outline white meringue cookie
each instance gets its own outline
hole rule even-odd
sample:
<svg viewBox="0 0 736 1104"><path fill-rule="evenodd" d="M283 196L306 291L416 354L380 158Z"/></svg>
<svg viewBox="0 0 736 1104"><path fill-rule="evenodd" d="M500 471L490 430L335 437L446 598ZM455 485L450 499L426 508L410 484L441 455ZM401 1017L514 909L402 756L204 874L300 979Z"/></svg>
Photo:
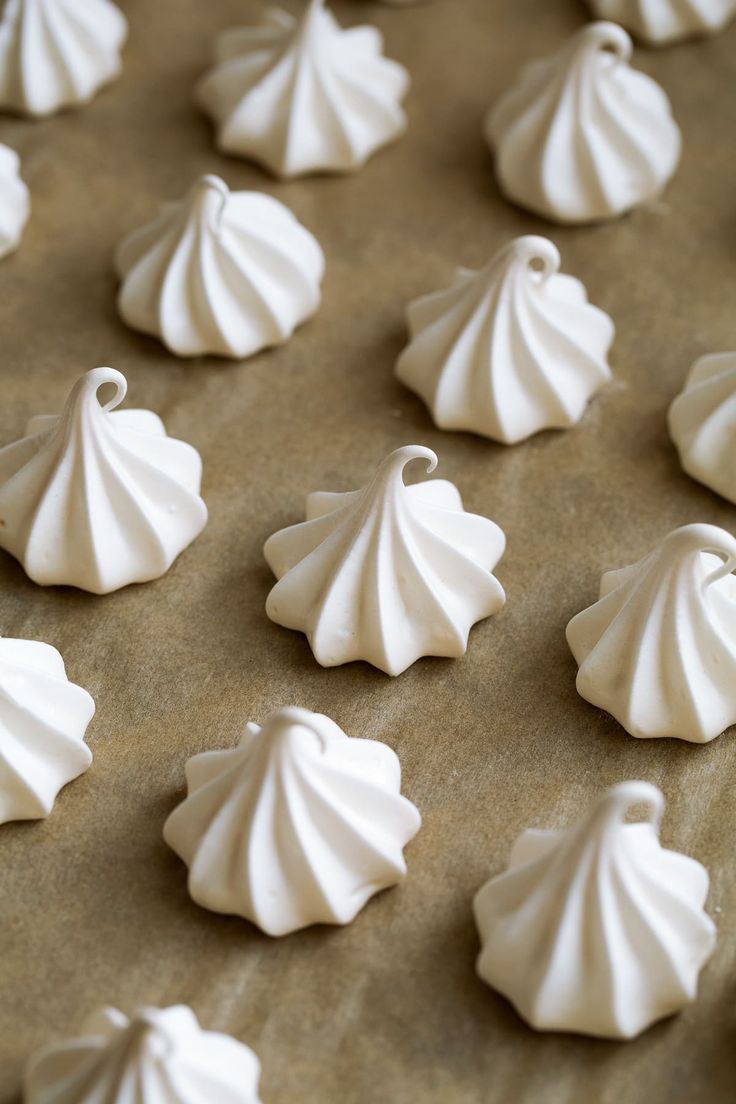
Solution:
<svg viewBox="0 0 736 1104"><path fill-rule="evenodd" d="M92 762L92 755L83 738L95 711L95 703L87 691L68 681L62 656L50 645L35 641L0 638L0 824L8 821L45 818L50 814L59 791L68 783L86 771Z"/></svg>
<svg viewBox="0 0 736 1104"><path fill-rule="evenodd" d="M643 40L656 45L662 45L721 30L736 12L736 0L588 0L594 17L619 23Z"/></svg>
<svg viewBox="0 0 736 1104"><path fill-rule="evenodd" d="M269 593L265 612L279 625L306 633L317 662L328 667L362 659L393 676L401 673L423 655L455 657L465 654L471 626L499 611L505 602L505 592L491 572L503 554L506 540L501 529L489 519L465 512L457 487L441 479L405 487L402 470L413 459L424 458L430 472L438 465L435 453L421 446L405 446L388 455L364 489L344 494L314 493L307 498L307 520L273 534L263 547L266 560L279 581Z"/></svg>
<svg viewBox="0 0 736 1104"><path fill-rule="evenodd" d="M118 76L121 70L120 52L127 36L127 21L117 6L109 0L7 0L0 27L0 107L32 116L43 116L90 100L100 88Z"/></svg>
<svg viewBox="0 0 736 1104"><path fill-rule="evenodd" d="M299 325L315 313L320 303L320 285L324 272L324 256L318 242L282 203L267 195L254 192L231 192L221 179L210 175L199 178L182 202L166 204L157 220L125 237L118 249L115 263L122 282L117 305L124 321L132 328L159 337L172 352L183 357L211 354L244 359L264 348L285 342Z"/></svg>
<svg viewBox="0 0 736 1104"><path fill-rule="evenodd" d="M668 424L671 437L678 450L683 469L692 477L736 504L736 353L723 353L700 358L693 366L688 376L683 390L672 403L668 415Z"/></svg>
<svg viewBox="0 0 736 1104"><path fill-rule="evenodd" d="M363 26L342 30L322 0L309 0L299 21L277 8L269 9L258 26L225 32L216 43L216 66L198 83L196 100L218 125L218 145L224 151L256 160L278 176L289 177L320 171L342 172L357 169L379 148L396 139L407 127L401 103L409 87L409 75L401 65L382 56L383 38L375 27Z"/></svg>
<svg viewBox="0 0 736 1104"><path fill-rule="evenodd" d="M453 287L424 296L411 303L407 312L411 341L396 363L396 377L424 400L439 428L471 431L511 445L545 428L567 428L580 420L591 396L612 378L606 357L615 332L610 316L588 303L585 287L575 278L559 274L560 254L551 242L541 237L525 236L502 248L481 271L459 270Z"/></svg>
<svg viewBox="0 0 736 1104"><path fill-rule="evenodd" d="M660 791L648 782L630 781L610 788L576 825L564 831L527 830L515 841L507 872L491 879L476 895L474 909L482 946L476 970L484 981L507 997L526 1021L539 1030L568 1031L615 1039L631 1039L658 1020L675 1013L696 998L698 975L715 947L715 926L703 909L709 886L707 870L694 859L660 847L657 830L665 802ZM626 813L637 804L649 805L651 820L643 823L625 823Z"/></svg>
<svg viewBox="0 0 736 1104"><path fill-rule="evenodd" d="M30 578L41 585L70 585L99 594L162 576L205 526L208 510L199 495L202 464L194 447L168 436L159 417L148 410L113 411L124 399L128 385L123 374L109 368L98 368L84 374L72 389L61 416L32 418L22 439L0 450L0 546L20 561ZM117 393L101 406L96 393L105 384L114 384Z"/></svg>
<svg viewBox="0 0 736 1104"><path fill-rule="evenodd" d="M736 539L725 530L706 524L691 524L673 531L646 557L632 566L606 573L602 578L599 601L573 618L567 627L567 639L579 668L576 685L580 696L612 714L631 735L638 737L674 737L694 743L708 743L736 721L736 588L730 574L736 569Z"/></svg>
<svg viewBox="0 0 736 1104"><path fill-rule="evenodd" d="M0 144L0 258L9 254L17 248L21 240L22 234L30 213L30 194L20 174L20 160L16 152L4 145Z"/></svg>
<svg viewBox="0 0 736 1104"><path fill-rule="evenodd" d="M192 1010L185 1006L173 1006L165 1009L143 1008L130 1020L115 1008L104 1008L86 1020L80 1036L45 1048L30 1061L24 1076L24 1104L205 1104L260 1104L258 1089L260 1063L251 1049L228 1035L202 1030Z"/></svg>
<svg viewBox="0 0 736 1104"><path fill-rule="evenodd" d="M614 23L598 22L584 26L556 56L526 65L514 87L491 109L486 121L486 136L496 155L496 169L501 189L510 200L536 213L562 223L577 223L613 218L658 196L673 174L680 159L681 137L665 92L651 77L629 67L633 44L624 29Z"/></svg>
<svg viewBox="0 0 736 1104"><path fill-rule="evenodd" d="M407 872L402 850L418 831L422 820L414 805L400 794L400 764L394 752L381 742L350 738L328 717L293 707L272 712L262 728L249 723L237 749L199 754L186 763L188 796L165 821L164 838L189 867L189 890L196 903L218 912L244 916L271 936L281 936L315 923L348 924L374 894L403 880Z"/></svg>

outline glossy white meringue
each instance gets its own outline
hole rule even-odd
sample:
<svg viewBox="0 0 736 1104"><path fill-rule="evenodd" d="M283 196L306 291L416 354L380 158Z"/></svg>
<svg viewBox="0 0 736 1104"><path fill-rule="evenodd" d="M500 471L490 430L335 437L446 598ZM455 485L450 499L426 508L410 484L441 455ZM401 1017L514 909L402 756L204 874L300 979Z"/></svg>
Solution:
<svg viewBox="0 0 736 1104"><path fill-rule="evenodd" d="M260 1104L258 1089L260 1063L251 1049L228 1035L202 1030L191 1008L180 1005L163 1009L141 1008L131 1020L115 1008L104 1008L92 1015L83 1026L80 1036L47 1047L29 1061L24 1080L24 1104L206 1104Z"/></svg>
<svg viewBox="0 0 736 1104"><path fill-rule="evenodd" d="M671 438L677 447L683 469L692 477L736 504L736 352L703 356L693 365L681 394L676 397L669 410L668 421Z"/></svg>
<svg viewBox="0 0 736 1104"><path fill-rule="evenodd" d="M309 0L300 20L277 8L269 9L258 26L225 32L216 43L216 65L197 86L197 101L218 125L218 145L224 151L256 160L278 176L289 177L320 171L347 171L357 169L379 148L396 139L404 130L407 122L400 104L409 87L409 75L401 65L382 56L383 38L375 27L361 26L343 30L321 0Z"/></svg>
<svg viewBox="0 0 736 1104"><path fill-rule="evenodd" d="M643 40L656 45L662 45L721 30L736 12L736 0L588 0L594 17L619 23Z"/></svg>
<svg viewBox="0 0 736 1104"><path fill-rule="evenodd" d="M20 174L20 160L16 152L0 143L0 258L9 254L17 248L21 240L22 234L30 213L30 194Z"/></svg>
<svg viewBox="0 0 736 1104"><path fill-rule="evenodd" d="M320 285L324 272L324 257L318 242L282 203L267 195L254 192L231 192L220 178L210 175L199 178L182 202L165 204L157 220L125 237L117 250L116 266L122 282L117 305L124 321L134 329L159 337L173 353L182 356L212 354L240 359L287 340L298 325L314 314L320 303Z"/></svg>
<svg viewBox="0 0 736 1104"><path fill-rule="evenodd" d="M425 458L429 472L435 469L438 457L429 449L414 445L397 449L382 462L371 481L361 490L344 494L317 493L307 496L307 520L275 533L264 545L265 558L278 580L268 596L266 611L272 622L306 633L317 662L327 667L363 659L391 675L398 675L423 655L455 657L465 654L471 626L499 611L505 602L504 590L491 573L505 550L503 531L491 520L464 511L458 488L444 479L404 486L403 469L412 459Z"/></svg>
<svg viewBox="0 0 736 1104"><path fill-rule="evenodd" d="M53 646L36 641L0 638L0 824L13 820L40 819L48 816L62 787L86 771L92 762L92 754L83 739L95 711L95 704L88 692L68 680L62 656Z"/></svg>
<svg viewBox="0 0 736 1104"><path fill-rule="evenodd" d="M7 0L0 27L0 107L32 116L44 116L64 108L89 101L101 87L116 78L121 70L120 52L127 36L127 20L112 0Z"/></svg>
<svg viewBox="0 0 736 1104"><path fill-rule="evenodd" d="M199 754L186 763L188 796L166 821L163 837L189 867L189 890L196 903L220 913L243 915L271 936L281 936L315 923L348 924L374 894L403 880L407 872L402 850L419 830L421 819L414 805L400 794L400 761L389 747L377 741L350 738L328 717L290 706L270 714L263 727L248 723L237 749Z"/></svg>
<svg viewBox="0 0 736 1104"><path fill-rule="evenodd" d="M459 270L453 287L421 297L410 304L407 313L411 341L396 363L396 377L424 400L439 428L471 431L511 445L545 428L566 428L580 421L590 397L612 378L606 357L615 333L611 318L589 302L582 282L559 272L560 255L553 243L541 237L525 236L502 248L481 271Z"/></svg>
<svg viewBox="0 0 736 1104"><path fill-rule="evenodd" d="M70 585L99 594L162 576L205 526L208 511L199 495L202 468L200 456L192 446L168 436L159 417L148 410L113 410L123 401L128 387L124 376L110 367L88 371L74 385L61 416L33 418L20 440L0 450L0 546L20 561L30 578L41 585ZM101 406L96 392L105 384L115 385L115 396Z"/></svg>
<svg viewBox="0 0 736 1104"><path fill-rule="evenodd" d="M629 66L633 46L627 32L615 23L597 22L585 25L557 55L525 66L516 84L491 110L486 121L486 135L496 155L496 169L501 189L510 200L536 213L562 223L588 222L615 217L658 196L677 168L681 150L681 137L665 92L653 79Z"/></svg>
<svg viewBox="0 0 736 1104"><path fill-rule="evenodd" d="M736 539L725 530L706 524L691 524L671 532L651 553L634 565L607 573L602 577L599 601L573 618L567 627L567 639L579 668L576 686L582 697L612 714L631 735L638 737L674 737L695 743L709 742L736 721L736 587L730 574L736 569Z"/></svg>
<svg viewBox="0 0 736 1104"><path fill-rule="evenodd" d="M568 1031L615 1039L629 1039L695 1000L699 973L715 947L715 927L703 908L709 885L707 870L693 858L661 848L657 832L664 804L661 792L648 782L630 781L610 788L575 826L563 831L526 830L514 843L507 872L491 879L477 894L473 905L482 947L477 963L478 974L484 981L507 997L526 1021L539 1030ZM639 803L650 807L650 821L626 824L625 815Z"/></svg>

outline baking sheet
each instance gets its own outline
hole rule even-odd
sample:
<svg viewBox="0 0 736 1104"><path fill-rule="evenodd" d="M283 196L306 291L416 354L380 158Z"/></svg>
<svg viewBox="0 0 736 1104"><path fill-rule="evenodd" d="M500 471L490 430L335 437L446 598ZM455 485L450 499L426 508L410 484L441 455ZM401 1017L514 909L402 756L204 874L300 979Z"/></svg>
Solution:
<svg viewBox="0 0 736 1104"><path fill-rule="evenodd" d="M152 408L203 456L210 525L164 579L104 597L34 586L8 556L0 556L0 627L4 635L41 639L61 649L70 677L93 692L99 709L89 732L94 768L63 791L50 820L0 828L0 1101L16 1101L23 1063L36 1047L70 1033L94 1006L191 1003L203 1023L249 1042L263 1062L262 1097L269 1104L559 1104L655 1104L733 1100L736 991L733 849L736 808L733 733L701 748L668 741L637 742L577 696L563 626L594 598L600 572L632 562L673 527L695 520L736 528L736 510L684 476L666 436L664 413L695 356L734 347L736 26L710 41L637 54L637 64L665 85L684 133L683 166L660 202L603 227L561 230L514 210L500 198L479 129L484 112L526 59L553 51L586 17L577 0L440 0L404 10L362 0L334 0L342 22L372 21L385 31L389 53L412 71L408 134L355 176L276 183L254 166L215 154L209 124L191 103L215 32L248 21L260 8L247 0L126 0L132 30L123 77L83 110L40 122L0 118L0 139L19 150L35 205L20 253L0 264L0 441L17 439L29 415L57 411L80 372L107 363L128 376L130 404ZM626 1045L534 1033L473 974L477 943L469 904L480 883L503 868L514 837L527 826L564 826L607 785L637 776L659 784L668 799L662 840L707 864L719 941L694 1006ZM379 897L346 929L312 929L274 942L244 922L202 911L187 898L185 868L160 838L163 819L183 793L183 762L195 751L234 744L244 722L287 702L326 712L351 735L383 739L402 759L405 792L423 811L424 828L408 849L409 881ZM439 475L457 482L468 509L494 518L508 534L508 551L497 572L509 595L505 611L474 629L466 659L422 660L395 681L365 665L320 670L303 636L272 626L263 610L271 579L260 550L270 532L301 518L307 491L358 488L388 451L407 442L429 445L440 454ZM571 432L544 434L512 449L434 429L421 403L395 381L391 369L404 340L403 309L410 297L447 284L456 265L479 266L511 235L547 232L562 249L564 266L617 321L613 382ZM118 239L205 172L219 172L233 188L260 188L284 200L321 241L328 261L322 310L287 346L243 363L177 361L155 342L127 330L116 318L111 256Z"/></svg>

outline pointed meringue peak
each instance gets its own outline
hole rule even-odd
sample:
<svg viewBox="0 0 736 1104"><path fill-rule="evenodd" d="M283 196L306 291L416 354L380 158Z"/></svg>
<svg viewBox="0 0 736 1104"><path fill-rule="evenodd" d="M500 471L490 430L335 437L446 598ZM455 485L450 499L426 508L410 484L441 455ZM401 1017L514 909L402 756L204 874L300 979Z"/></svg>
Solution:
<svg viewBox="0 0 736 1104"><path fill-rule="evenodd" d="M189 214L191 218L209 226L214 233L219 232L225 212L230 193L228 186L222 179L213 174L206 174L198 179L193 185L185 204L189 202Z"/></svg>
<svg viewBox="0 0 736 1104"><path fill-rule="evenodd" d="M43 116L89 101L100 88L117 77L121 70L120 53L127 36L127 21L118 7L110 0L7 0L0 26L0 108L32 116Z"/></svg>
<svg viewBox="0 0 736 1104"><path fill-rule="evenodd" d="M620 23L639 38L653 45L664 45L692 37L716 32L722 29L736 13L736 0L588 0L594 17Z"/></svg>
<svg viewBox="0 0 736 1104"><path fill-rule="evenodd" d="M29 577L40 585L67 585L100 594L162 576L205 526L208 512L199 494L202 468L200 456L191 446L168 436L159 417L148 410L116 410L128 391L124 375L106 366L86 373L74 385L61 416L32 418L22 439L0 450L0 546L20 561ZM115 393L102 405L98 394L105 385L112 385Z"/></svg>
<svg viewBox="0 0 736 1104"><path fill-rule="evenodd" d="M591 397L612 378L607 358L615 330L609 315L589 303L583 283L559 272L561 261L556 245L541 236L526 236L514 240L494 255L485 267L476 272L460 269L452 287L420 297L409 305L407 312L410 342L395 365L398 379L422 398L439 428L471 431L510 446L546 428L567 428L579 422Z"/></svg>
<svg viewBox="0 0 736 1104"><path fill-rule="evenodd" d="M470 627L502 609L506 594L492 573L505 549L504 533L492 520L465 512L458 489L444 479L405 486L403 475L407 463L423 458L432 472L438 457L428 448L413 445L397 449L382 462L370 482L360 490L347 493L315 493L307 496L306 521L273 534L264 546L264 556L278 580L267 598L266 613L275 624L306 633L316 660L326 668L362 659L391 675L400 674L422 656L458 657L466 652Z"/></svg>
<svg viewBox="0 0 736 1104"><path fill-rule="evenodd" d="M320 303L320 286L324 271L324 255L316 239L281 202L267 195L254 192L231 192L219 177L207 174L196 181L182 202L166 204L155 221L125 237L116 253L116 268L122 281L117 309L129 327L160 338L173 354L186 357L210 354L240 359L289 339L297 327L316 312Z"/></svg>
<svg viewBox="0 0 736 1104"><path fill-rule="evenodd" d="M657 834L665 800L657 787L642 781L629 781L608 789L572 829L557 831L525 830L513 846L507 871L486 883L475 896L474 911L482 947L476 966L480 978L511 1001L521 1016L537 1030L567 1031L614 1039L631 1039L657 1021L676 1012L696 999L699 973L715 947L715 927L703 908L710 885L706 869L694 859L661 847ZM627 815L644 806L648 819L637 823L626 822Z"/></svg>
<svg viewBox="0 0 736 1104"><path fill-rule="evenodd" d="M706 524L692 524L673 531L646 557L634 565L603 575L599 601L573 618L567 628L567 639L579 668L576 687L583 698L612 714L631 735L638 737L674 737L694 743L708 743L736 721L736 584L731 574L736 568L736 539L725 530Z"/></svg>
<svg viewBox="0 0 736 1104"><path fill-rule="evenodd" d="M83 1026L80 1036L46 1048L31 1059L25 1073L24 1104L201 1104L206 1100L215 1104L260 1104L258 1089L260 1063L251 1049L228 1035L202 1030L190 1007L174 1006L165 1009L143 1008L130 1020L115 1008L104 1008L92 1015Z"/></svg>
<svg viewBox="0 0 736 1104"><path fill-rule="evenodd" d="M382 56L383 40L376 28L364 26L343 30L322 0L310 0L300 20L277 8L269 9L259 25L225 32L217 39L214 68L198 83L196 100L218 125L218 146L226 152L254 160L278 176L291 177L317 172L344 172L360 168L375 151L397 138L407 127L401 103L409 87L409 75L401 65Z"/></svg>
<svg viewBox="0 0 736 1104"><path fill-rule="evenodd" d="M15 151L0 143L0 258L5 257L16 249L20 243L22 235L30 213L30 194L20 174L20 160Z"/></svg>
<svg viewBox="0 0 736 1104"><path fill-rule="evenodd" d="M613 23L599 22L585 25L556 56L526 65L512 89L490 111L486 121L485 134L496 156L496 169L501 189L512 202L560 223L581 223L613 218L658 196L678 166L682 141L665 92L651 78L628 65L633 47L625 29Z"/></svg>
<svg viewBox="0 0 736 1104"><path fill-rule="evenodd" d="M69 681L61 654L50 645L35 641L0 638L0 813L0 824L8 821L46 818L52 811L57 794L68 783L86 771L92 762L92 754L83 739L95 711L94 701L87 691Z"/></svg>
<svg viewBox="0 0 736 1104"><path fill-rule="evenodd" d="M672 403L668 416L670 435L678 451L682 467L690 476L736 504L736 352L703 356L693 366L688 376L683 390Z"/></svg>
<svg viewBox="0 0 736 1104"><path fill-rule="evenodd" d="M401 774L398 758L389 747L377 741L349 738L329 717L291 706L270 714L262 728L249 723L237 749L195 755L186 765L188 796L170 815L164 827L164 839L189 867L189 893L198 904L217 912L240 915L272 936L281 936L313 924L348 924L374 894L403 880L407 872L402 850L419 830L421 819L415 806L400 794Z"/></svg>

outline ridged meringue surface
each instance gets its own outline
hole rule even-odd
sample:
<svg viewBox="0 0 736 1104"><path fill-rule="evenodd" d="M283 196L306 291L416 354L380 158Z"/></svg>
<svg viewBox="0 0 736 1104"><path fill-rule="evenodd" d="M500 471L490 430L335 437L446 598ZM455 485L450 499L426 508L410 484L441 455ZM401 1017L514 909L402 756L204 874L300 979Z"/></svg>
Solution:
<svg viewBox="0 0 736 1104"><path fill-rule="evenodd" d="M210 175L199 178L182 202L166 204L155 221L124 238L116 253L116 267L122 282L117 304L123 320L134 329L159 337L172 352L183 357L211 354L240 359L287 340L298 326L316 312L320 303L320 285L324 272L324 255L316 239L281 202L267 195L254 192L231 192L220 178Z"/></svg>
<svg viewBox="0 0 736 1104"><path fill-rule="evenodd" d="M160 418L148 410L115 411L128 390L125 377L114 369L98 368L84 374L72 389L61 416L32 418L22 439L0 450L0 546L20 561L30 578L41 585L69 585L99 594L162 576L205 526L208 510L199 495L202 466L198 451L184 442L168 437ZM97 393L105 383L115 386L115 396L101 406Z"/></svg>
<svg viewBox="0 0 736 1104"><path fill-rule="evenodd" d="M196 903L218 912L241 915L272 936L281 936L314 923L349 924L374 894L403 880L407 871L402 850L417 832L421 822L417 809L400 794L400 764L392 749L376 741L350 738L328 717L290 706L270 714L262 728L249 723L237 749L199 754L187 762L188 796L168 818L163 837L189 867L189 890Z"/></svg>
<svg viewBox="0 0 736 1104"><path fill-rule="evenodd" d="M491 879L477 894L473 906L482 946L476 968L484 981L508 998L526 1021L539 1030L568 1031L614 1039L631 1039L658 1020L675 1013L696 998L698 975L715 947L715 927L703 908L710 885L706 869L694 859L660 847L658 830L664 802L661 792L648 782L630 781L610 788L576 825L564 831L527 830L515 841L507 872ZM648 805L651 819L641 823L626 823L625 815L638 804Z"/></svg>
<svg viewBox="0 0 736 1104"><path fill-rule="evenodd" d="M88 692L68 680L62 656L53 646L36 641L0 638L0 824L8 821L44 818L50 814L59 791L68 783L86 771L92 762L92 754L83 739L95 711L95 704Z"/></svg>
<svg viewBox="0 0 736 1104"><path fill-rule="evenodd" d="M280 177L291 177L314 172L342 172L357 169L377 150L402 134L407 124L401 103L409 87L409 75L401 65L382 56L383 42L379 30L368 25L343 30L321 0L309 0L300 20L277 8L269 9L258 26L225 32L217 41L215 67L198 83L196 99L218 126L218 145L223 151L255 160Z"/></svg>
<svg viewBox="0 0 736 1104"><path fill-rule="evenodd" d="M101 87L116 78L121 70L120 52L127 36L127 21L117 6L109 0L7 0L0 27L0 107L31 116L49 115L61 109L89 101Z"/></svg>
<svg viewBox="0 0 736 1104"><path fill-rule="evenodd" d="M510 445L546 428L567 428L580 420L591 396L612 378L606 357L615 333L610 317L589 302L582 282L560 273L560 255L553 243L541 237L525 236L502 248L481 271L459 270L453 287L418 298L410 304L407 314L411 341L396 363L396 377L424 400L439 428L471 431Z"/></svg>
<svg viewBox="0 0 736 1104"><path fill-rule="evenodd" d="M362 659L391 675L398 675L422 656L458 657L465 653L471 626L499 611L505 602L504 590L491 573L504 552L505 538L501 529L489 519L465 512L457 487L441 479L406 487L403 480L404 467L413 459L425 459L430 472L438 465L435 453L421 446L405 446L388 455L364 489L344 494L314 493L307 498L307 521L276 532L264 545L265 558L278 580L267 598L266 613L277 624L306 633L317 662L327 667Z"/></svg>
<svg viewBox="0 0 736 1104"><path fill-rule="evenodd" d="M563 223L579 223L613 218L658 196L675 171L680 157L682 139L665 92L653 79L629 66L633 46L626 30L614 23L596 22L583 27L556 56L527 65L510 91L491 109L486 121L486 136L496 155L496 171L502 190L510 200L542 216Z"/></svg>
<svg viewBox="0 0 736 1104"><path fill-rule="evenodd" d="M638 37L652 44L662 45L721 30L736 12L736 0L588 0L595 18L614 21L621 24Z"/></svg>
<svg viewBox="0 0 736 1104"><path fill-rule="evenodd" d="M20 159L15 151L0 143L0 259L14 251L20 243L23 231L30 213L30 193L20 174Z"/></svg>
<svg viewBox="0 0 736 1104"><path fill-rule="evenodd" d="M670 435L678 451L683 469L692 477L736 504L736 353L724 353L702 357L693 366L688 376L683 390L672 403L668 415Z"/></svg>
<svg viewBox="0 0 736 1104"><path fill-rule="evenodd" d="M251 1049L228 1035L202 1030L191 1008L179 1005L163 1009L141 1008L131 1020L115 1008L103 1008L86 1021L79 1036L46 1048L32 1058L25 1073L24 1104L260 1104L258 1089L260 1063Z"/></svg>
<svg viewBox="0 0 736 1104"><path fill-rule="evenodd" d="M567 639L579 668L576 686L582 697L612 714L631 735L638 737L674 737L694 743L707 743L736 722L736 590L731 574L736 568L736 539L723 529L707 524L691 524L673 531L652 552L632 566L603 575L599 601L573 618L567 627Z"/></svg>

